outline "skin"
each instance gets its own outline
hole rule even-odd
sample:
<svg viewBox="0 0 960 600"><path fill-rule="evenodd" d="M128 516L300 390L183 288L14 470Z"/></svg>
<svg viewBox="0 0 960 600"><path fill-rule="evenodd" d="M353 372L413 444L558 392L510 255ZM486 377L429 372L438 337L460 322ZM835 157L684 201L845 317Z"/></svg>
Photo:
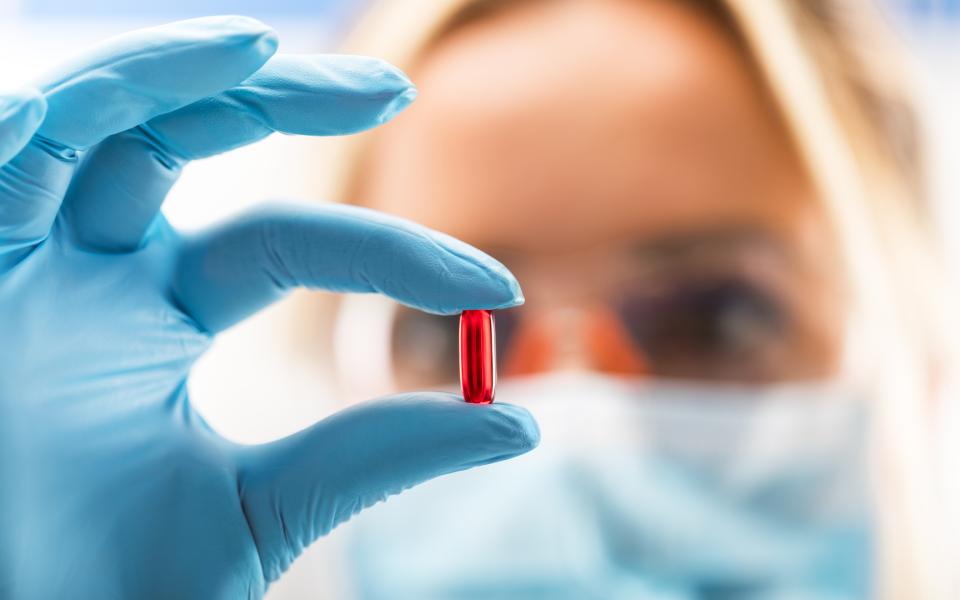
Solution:
<svg viewBox="0 0 960 600"><path fill-rule="evenodd" d="M354 196L373 208L404 216L463 239L497 256L518 276L527 297L522 330L505 362L507 375L575 366L679 378L765 382L825 377L838 370L847 303L834 234L783 123L743 48L719 20L691 4L668 0L559 0L523 3L459 27L433 44L410 72L420 91L419 99L406 113L376 132ZM684 337L668 328L647 349L626 334L612 307L623 295L666 292L666 306L678 306L688 282L737 281L775 308L776 324L738 326L734 342L720 340L709 353L690 350L704 346L696 335ZM425 378L401 369L401 387L423 385ZM642 313L648 323L671 323L662 313ZM705 311L693 310L677 322L686 323Z"/></svg>

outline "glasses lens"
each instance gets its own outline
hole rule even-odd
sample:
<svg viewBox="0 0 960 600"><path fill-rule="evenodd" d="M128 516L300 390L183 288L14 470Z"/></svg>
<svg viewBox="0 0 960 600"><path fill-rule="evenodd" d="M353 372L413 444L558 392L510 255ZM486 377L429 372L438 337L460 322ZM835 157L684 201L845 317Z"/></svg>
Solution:
<svg viewBox="0 0 960 600"><path fill-rule="evenodd" d="M788 318L780 303L771 293L744 279L733 276L693 276L671 281L647 281L617 293L610 300L633 348L625 346L619 350L642 354L647 372L650 376L700 380L758 382L782 380L794 357L789 353ZM392 350L398 383L405 388L454 384L457 380L459 369L458 316L437 316L402 307L398 311L392 335ZM497 369L503 375L509 375L507 365L525 314L534 308L521 307L496 312Z"/></svg>
<svg viewBox="0 0 960 600"><path fill-rule="evenodd" d="M629 291L621 295L617 303L620 317L634 342L643 353L653 375L663 377L750 382L777 378L782 345L786 335L786 318L778 302L767 292L746 281L735 278L702 279L661 283L654 287Z"/></svg>

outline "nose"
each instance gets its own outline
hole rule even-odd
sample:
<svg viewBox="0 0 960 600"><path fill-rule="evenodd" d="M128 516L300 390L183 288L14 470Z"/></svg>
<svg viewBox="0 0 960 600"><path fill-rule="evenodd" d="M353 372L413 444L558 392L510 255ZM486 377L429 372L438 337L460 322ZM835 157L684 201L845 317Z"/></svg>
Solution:
<svg viewBox="0 0 960 600"><path fill-rule="evenodd" d="M539 311L534 315L530 315L519 324L501 365L502 376L516 376L572 369L600 371L605 373L640 376L649 374L649 362L643 351L636 345L615 313L604 305L580 307L556 307Z"/></svg>

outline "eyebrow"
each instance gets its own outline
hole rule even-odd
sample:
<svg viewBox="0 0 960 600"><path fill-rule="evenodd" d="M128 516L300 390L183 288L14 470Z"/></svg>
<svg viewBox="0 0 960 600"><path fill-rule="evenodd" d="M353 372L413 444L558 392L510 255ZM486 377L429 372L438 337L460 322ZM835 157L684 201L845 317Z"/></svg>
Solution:
<svg viewBox="0 0 960 600"><path fill-rule="evenodd" d="M637 256L659 258L681 258L708 252L739 250L762 250L778 256L784 260L790 261L792 253L783 242L770 234L756 229L743 227L730 227L719 229L701 230L666 234L657 238L638 241L631 244L631 252Z"/></svg>
<svg viewBox="0 0 960 600"><path fill-rule="evenodd" d="M767 232L753 228L742 226L671 232L656 237L637 240L626 244L627 252L632 256L646 259L681 260L698 257L707 254L714 256L719 253L737 251L761 251L788 263L794 262L794 252L775 236ZM529 252L505 245L482 245L480 249L508 265L520 263L529 258Z"/></svg>

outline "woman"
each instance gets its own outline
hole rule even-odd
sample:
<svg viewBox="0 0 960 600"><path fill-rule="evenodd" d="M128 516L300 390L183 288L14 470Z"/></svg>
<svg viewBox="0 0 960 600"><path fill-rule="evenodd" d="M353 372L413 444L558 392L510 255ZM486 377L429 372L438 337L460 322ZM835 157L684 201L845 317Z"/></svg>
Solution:
<svg viewBox="0 0 960 600"><path fill-rule="evenodd" d="M545 445L527 461L436 482L362 516L351 527L360 594L370 598L495 597L844 597L951 598L945 559L949 555L933 473L931 418L937 414L948 350L938 303L942 294L913 112L870 14L851 3L818 1L666 0L433 0L381 4L362 27L348 50L381 56L405 68L421 90L417 104L395 122L357 141L337 197L410 218L475 244L508 264L525 288L527 306L498 314L501 398L530 406L541 421ZM359 394L451 383L456 376L455 321L348 299L338 314L338 348L347 390ZM380 324L383 344L369 341Z"/></svg>

